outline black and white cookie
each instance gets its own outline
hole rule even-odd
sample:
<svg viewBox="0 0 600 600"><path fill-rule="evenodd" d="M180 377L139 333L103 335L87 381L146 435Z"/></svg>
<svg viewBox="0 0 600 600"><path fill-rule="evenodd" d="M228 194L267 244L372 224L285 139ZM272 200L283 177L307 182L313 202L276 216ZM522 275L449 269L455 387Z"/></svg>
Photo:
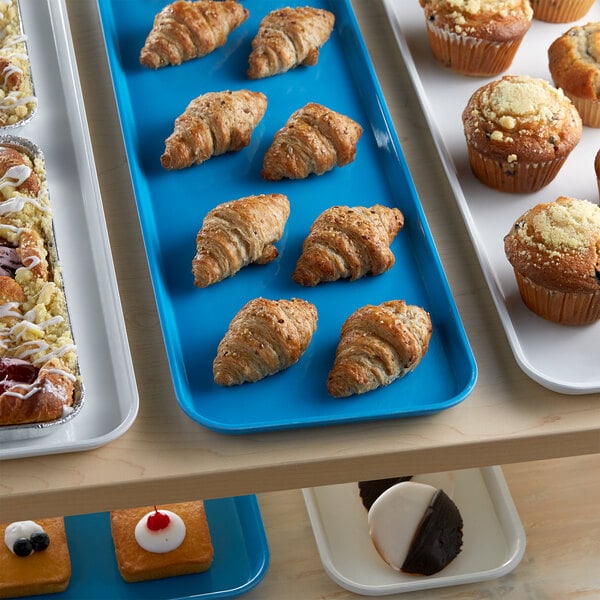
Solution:
<svg viewBox="0 0 600 600"><path fill-rule="evenodd" d="M450 563L461 551L463 539L463 521L459 509L450 497L442 490L427 484L410 481L405 481L396 484L384 491L374 502L368 512L368 523L370 536L377 551L384 561L396 570L411 574L432 575L440 571Z"/></svg>

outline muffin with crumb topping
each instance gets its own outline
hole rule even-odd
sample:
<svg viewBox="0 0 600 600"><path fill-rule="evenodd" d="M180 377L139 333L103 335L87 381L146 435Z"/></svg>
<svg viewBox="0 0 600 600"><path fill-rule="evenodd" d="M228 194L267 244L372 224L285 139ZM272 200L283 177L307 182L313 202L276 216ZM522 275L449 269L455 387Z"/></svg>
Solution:
<svg viewBox="0 0 600 600"><path fill-rule="evenodd" d="M584 25L574 26L553 41L548 50L549 68L554 84L562 89L571 100L579 112L584 125L596 128L600 127L600 22L592 22Z"/></svg>
<svg viewBox="0 0 600 600"><path fill-rule="evenodd" d="M433 55L438 62L456 72L473 76L492 76L500 74L509 67L523 38L531 26L532 12L529 0L419 0L424 11L427 33Z"/></svg>
<svg viewBox="0 0 600 600"><path fill-rule="evenodd" d="M520 216L504 239L505 254L513 268L521 297L528 308L544 319L565 325L584 325L600 320L600 207L589 201L562 196L552 202L538 204Z"/></svg>
<svg viewBox="0 0 600 600"><path fill-rule="evenodd" d="M571 152L580 141L582 134L582 122L578 112L570 100L563 92L544 80L527 76L508 75L481 86L472 94L462 114L462 118L470 166L475 176L486 185L501 191L515 193L530 193L540 190L554 179Z"/></svg>
<svg viewBox="0 0 600 600"><path fill-rule="evenodd" d="M538 20L553 23L568 23L576 21L584 17L591 8L595 0L530 0L535 19Z"/></svg>

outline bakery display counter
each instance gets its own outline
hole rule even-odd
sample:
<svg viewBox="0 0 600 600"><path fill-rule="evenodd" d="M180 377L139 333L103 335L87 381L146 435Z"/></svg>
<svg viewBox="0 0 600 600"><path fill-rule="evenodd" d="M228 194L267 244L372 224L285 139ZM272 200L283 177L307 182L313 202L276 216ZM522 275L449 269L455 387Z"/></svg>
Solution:
<svg viewBox="0 0 600 600"><path fill-rule="evenodd" d="M0 502L4 519L14 519L86 513L146 504L150 495L157 502L173 502L195 497L216 498L323 485L389 476L405 472L422 473L596 453L600 451L600 393L573 395L558 394L532 381L515 362L424 117L382 6L371 0L354 0L353 4L449 282L477 362L479 378L472 392L462 403L429 416L244 435L226 435L213 432L190 420L181 410L174 395L139 226L95 0L66 1L97 170L140 399L139 415L126 433L104 445L89 450L11 459L0 463ZM248 404L260 390L249 388Z"/></svg>

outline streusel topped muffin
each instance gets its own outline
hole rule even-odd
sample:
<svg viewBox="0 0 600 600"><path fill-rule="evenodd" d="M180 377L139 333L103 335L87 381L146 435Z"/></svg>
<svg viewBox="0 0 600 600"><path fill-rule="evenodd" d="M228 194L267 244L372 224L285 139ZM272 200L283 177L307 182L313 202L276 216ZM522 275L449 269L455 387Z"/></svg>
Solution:
<svg viewBox="0 0 600 600"><path fill-rule="evenodd" d="M542 79L525 76L509 75L488 83L476 90L469 100L462 116L470 163L474 174L485 184L501 191L525 193L537 191L552 181L571 152L580 141L582 133L582 122L577 110L563 92Z"/></svg>
<svg viewBox="0 0 600 600"><path fill-rule="evenodd" d="M424 10L428 36L433 54L437 61L455 71L463 74L475 76L493 76L505 71L510 65L523 38L530 27L533 13L528 0L419 0Z"/></svg>
<svg viewBox="0 0 600 600"><path fill-rule="evenodd" d="M523 301L532 311L546 319L563 324L587 324L600 320L600 207L588 201L562 196L553 202L538 204L520 216L504 239L505 254L512 266Z"/></svg>
<svg viewBox="0 0 600 600"><path fill-rule="evenodd" d="M584 25L572 27L555 40L548 49L549 69L555 85L563 89L564 93L569 97L579 111L585 126L600 127L600 22L592 22Z"/></svg>

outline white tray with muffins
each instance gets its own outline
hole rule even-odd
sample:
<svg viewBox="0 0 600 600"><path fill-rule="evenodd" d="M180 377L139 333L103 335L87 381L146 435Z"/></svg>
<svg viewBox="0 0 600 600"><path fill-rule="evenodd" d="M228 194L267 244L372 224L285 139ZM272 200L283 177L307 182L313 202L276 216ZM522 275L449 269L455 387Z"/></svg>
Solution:
<svg viewBox="0 0 600 600"><path fill-rule="evenodd" d="M1 309L0 326L2 340L0 356L0 460L83 450L103 445L127 430L137 414L138 398L91 147L65 6L62 1L4 0L0 3L0 65L4 76L0 88L0 282Z"/></svg>
<svg viewBox="0 0 600 600"><path fill-rule="evenodd" d="M524 531L500 467L480 468L324 486L302 490L324 570L337 584L355 593L365 595L384 595L458 585L497 578L507 574L518 565L524 553L526 541Z"/></svg>
<svg viewBox="0 0 600 600"><path fill-rule="evenodd" d="M600 337L600 224L599 191L594 161L600 147L600 99L593 83L600 56L600 7L597 2L554 2L514 0L499 3L493 0L477 3L418 0L400 3L383 0L392 28L416 90L517 363L535 382L565 395L600 392L600 373L597 350Z"/></svg>

